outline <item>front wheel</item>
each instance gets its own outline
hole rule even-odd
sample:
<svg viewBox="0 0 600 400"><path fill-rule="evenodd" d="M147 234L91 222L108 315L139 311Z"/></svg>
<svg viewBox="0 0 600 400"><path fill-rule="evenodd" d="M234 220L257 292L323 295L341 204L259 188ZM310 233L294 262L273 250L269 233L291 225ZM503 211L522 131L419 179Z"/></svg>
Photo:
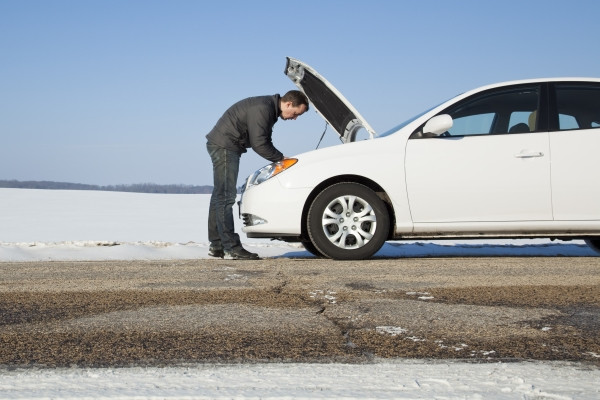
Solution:
<svg viewBox="0 0 600 400"><path fill-rule="evenodd" d="M361 184L344 182L333 185L320 192L309 208L307 224L309 237L318 251L326 257L336 259L365 259L370 257L381 248L388 236L389 230L389 216L388 211L384 203L373 190Z"/></svg>
<svg viewBox="0 0 600 400"><path fill-rule="evenodd" d="M306 240L301 242L305 249L316 257L319 258L323 258L324 256L314 245L310 240Z"/></svg>

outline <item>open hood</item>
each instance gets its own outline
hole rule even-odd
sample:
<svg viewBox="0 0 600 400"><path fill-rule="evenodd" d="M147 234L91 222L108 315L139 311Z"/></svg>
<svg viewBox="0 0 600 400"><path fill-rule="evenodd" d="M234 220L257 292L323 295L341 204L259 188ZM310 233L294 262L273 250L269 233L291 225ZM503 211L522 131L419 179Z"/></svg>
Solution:
<svg viewBox="0 0 600 400"><path fill-rule="evenodd" d="M368 133L370 138L376 136L375 132L367 122L341 93L323 77L308 65L298 60L287 57L286 67L284 72L302 92L304 92L317 111L340 136L343 143L351 142L355 140L358 131L363 127Z"/></svg>

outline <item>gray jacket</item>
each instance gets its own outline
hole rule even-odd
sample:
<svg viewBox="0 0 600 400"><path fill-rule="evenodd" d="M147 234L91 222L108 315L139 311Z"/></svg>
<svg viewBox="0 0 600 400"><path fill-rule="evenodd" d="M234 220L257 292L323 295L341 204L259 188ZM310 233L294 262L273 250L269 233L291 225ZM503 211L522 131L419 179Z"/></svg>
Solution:
<svg viewBox="0 0 600 400"><path fill-rule="evenodd" d="M265 96L261 96L246 98L232 105L222 116L213 128L206 136L209 143L223 148L245 154L247 148L251 148L262 157L273 162L280 161L285 156L272 145L272 129L280 114L280 94Z"/></svg>

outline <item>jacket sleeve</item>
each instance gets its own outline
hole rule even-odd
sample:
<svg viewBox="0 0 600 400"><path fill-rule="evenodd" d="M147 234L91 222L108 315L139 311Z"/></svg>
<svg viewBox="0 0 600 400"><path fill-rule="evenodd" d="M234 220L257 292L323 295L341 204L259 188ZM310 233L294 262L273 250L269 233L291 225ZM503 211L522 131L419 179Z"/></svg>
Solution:
<svg viewBox="0 0 600 400"><path fill-rule="evenodd" d="M272 162L276 162L282 160L285 156L272 144L272 130L277 118L268 108L261 107L248 113L248 119L247 124L249 144L254 151L262 157Z"/></svg>

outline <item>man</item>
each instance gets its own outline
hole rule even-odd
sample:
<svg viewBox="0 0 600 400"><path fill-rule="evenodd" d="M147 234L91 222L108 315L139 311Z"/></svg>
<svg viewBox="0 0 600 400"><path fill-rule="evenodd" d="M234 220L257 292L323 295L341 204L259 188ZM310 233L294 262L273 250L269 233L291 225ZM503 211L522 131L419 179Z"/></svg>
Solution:
<svg viewBox="0 0 600 400"><path fill-rule="evenodd" d="M272 162L281 161L285 156L272 145L272 128L279 118L286 120L294 120L308 110L309 105L307 97L301 91L293 90L280 97L280 94L247 98L232 105L222 116L214 127L207 135L207 149L212 161L214 185L210 203L208 222L208 236L210 241L209 256L228 259L258 259L258 255L247 251L243 248L238 234L234 233L233 207L237 193L237 180L241 155L251 148L259 155Z"/></svg>

